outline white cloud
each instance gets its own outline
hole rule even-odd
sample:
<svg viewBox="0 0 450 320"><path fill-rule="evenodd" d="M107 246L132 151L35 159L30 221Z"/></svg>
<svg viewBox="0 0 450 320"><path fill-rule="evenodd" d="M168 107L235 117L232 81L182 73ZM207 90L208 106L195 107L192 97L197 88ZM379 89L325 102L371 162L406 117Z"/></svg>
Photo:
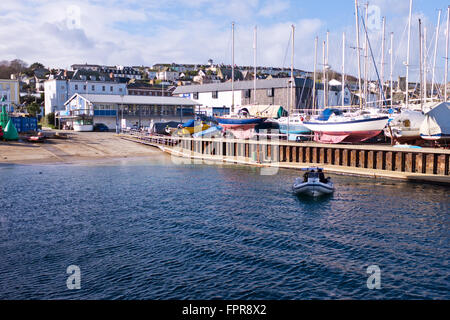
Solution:
<svg viewBox="0 0 450 320"><path fill-rule="evenodd" d="M103 2L84 0L76 2L81 12L81 29L71 29L67 27L66 9L73 1L33 1L23 2L3 0L0 15L0 60L20 58L29 63L40 61L51 67L67 67L74 63L87 63L134 65L149 65L159 62L204 63L210 58L217 62L231 63L231 21L236 21L235 63L241 65L253 65L253 27L258 21L258 17L279 17L281 12L289 11L288 2L280 0L273 4L255 0L222 2L210 0L187 0L162 2L156 1L119 1ZM314 48L314 38L317 34L322 42L325 37L327 22L314 17L308 18L303 17L295 20L279 23L280 19L263 19L263 23L258 24L258 65L271 66L290 66L289 38L292 24L296 25L295 48L295 66L307 70L313 70ZM347 71L356 75L356 57L354 47L354 24L333 29L330 35L330 63L336 71L341 69L341 44L342 30L347 32ZM392 4L395 14L387 17L387 35L393 30L395 34L396 74L405 72L401 62L406 60L406 34L402 35L407 20L408 8L403 5ZM420 15L427 26L430 42L434 31L435 17L428 18L421 13L415 13L413 20L411 53L412 77L417 71L418 59L417 20ZM445 36L442 22L438 60L439 71L437 76L442 78ZM379 66L380 55L380 31L371 33L371 43ZM379 4L383 12L393 1L377 0L372 3ZM387 36L386 48L386 61L388 61L389 36ZM319 43L319 63L321 60L321 41ZM444 12L441 21L445 20Z"/></svg>
<svg viewBox="0 0 450 320"><path fill-rule="evenodd" d="M259 10L258 14L265 17L268 17L279 14L287 10L290 6L288 2L283 0L272 0L274 1L269 1Z"/></svg>

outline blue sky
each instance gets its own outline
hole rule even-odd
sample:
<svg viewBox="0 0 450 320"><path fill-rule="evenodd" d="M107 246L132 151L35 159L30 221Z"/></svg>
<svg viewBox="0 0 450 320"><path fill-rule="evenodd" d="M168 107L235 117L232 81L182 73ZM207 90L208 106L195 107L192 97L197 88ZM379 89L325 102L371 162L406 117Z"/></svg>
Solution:
<svg viewBox="0 0 450 320"><path fill-rule="evenodd" d="M346 58L349 73L356 74L356 51L350 48L355 45L354 0L323 0L319 1L303 0L236 0L222 1L212 0L120 1L80 0L74 1L26 0L2 0L0 15L0 59L5 60L20 58L29 63L40 61L51 67L68 67L74 63L92 63L118 65L150 65L161 62L196 63L206 63L210 57L216 62L231 63L231 21L236 22L235 61L238 65L253 65L252 41L254 24L258 26L258 65L273 66L288 66L290 62L289 36L291 23L296 26L295 67L312 71L314 55L314 37L319 36L321 45L328 29L330 33L330 63L334 69L340 70L342 55L341 36L346 31ZM437 20L437 9L442 9L437 76L443 76L443 61L445 42L445 30L447 2L443 0L414 0L411 51L412 74L417 70L418 58L417 19L421 17L427 29L429 60L431 65L434 30ZM395 75L404 73L403 61L406 55L406 35L405 30L410 0L373 0L368 2L379 9L380 16L387 16L386 32L394 31ZM381 32L375 28L369 32L376 60L381 60ZM389 39L386 41L386 58L388 62ZM321 46L317 57L321 60ZM359 1L362 7L366 1Z"/></svg>

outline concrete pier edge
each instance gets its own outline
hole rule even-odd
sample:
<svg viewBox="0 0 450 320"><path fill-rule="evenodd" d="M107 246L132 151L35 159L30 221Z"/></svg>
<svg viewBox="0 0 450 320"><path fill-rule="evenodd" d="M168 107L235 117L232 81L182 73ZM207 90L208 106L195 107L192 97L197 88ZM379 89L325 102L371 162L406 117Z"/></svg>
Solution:
<svg viewBox="0 0 450 320"><path fill-rule="evenodd" d="M331 173L375 178L429 183L450 186L449 168L450 156L450 150L425 148L421 149L412 149L394 148L389 146L369 145L327 145L308 142L300 143L281 141L274 142L266 141L220 139L196 139L188 137L150 136L143 137L138 135L118 134L123 139L158 148L162 151L177 157L208 162L237 164L261 167L276 167L286 169L298 169L313 166L319 166ZM300 161L298 148L308 148L307 160L326 160L325 150L346 150L343 158L342 151L337 152L338 163L345 161L348 165L309 161ZM227 155L225 150L213 155L202 153L192 149L198 147L203 153L205 144L213 142L220 146L231 143L237 155ZM364 157L363 161L367 166L367 155L370 151L374 161L382 159L382 165L391 169L368 168L355 166L361 163L361 159L356 159L360 154ZM260 154L259 150L268 145L278 147L278 161L271 161L265 162L267 154ZM189 148L182 148L183 142L189 144ZM250 156L250 144L254 150ZM374 166L380 166L380 164L370 163ZM293 147L297 147L293 156ZM419 169L423 172L411 172ZM332 151L333 157L336 151Z"/></svg>

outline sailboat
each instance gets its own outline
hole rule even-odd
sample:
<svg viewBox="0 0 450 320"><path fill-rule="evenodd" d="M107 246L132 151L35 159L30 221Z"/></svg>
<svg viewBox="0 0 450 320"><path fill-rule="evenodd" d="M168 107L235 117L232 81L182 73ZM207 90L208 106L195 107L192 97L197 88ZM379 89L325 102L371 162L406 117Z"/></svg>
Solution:
<svg viewBox="0 0 450 320"><path fill-rule="evenodd" d="M430 110L425 113L425 118L422 123L420 129L420 135L422 139L428 140L441 141L445 141L450 140L450 102L440 102Z"/></svg>
<svg viewBox="0 0 450 320"><path fill-rule="evenodd" d="M291 76L290 80L291 88L290 87L291 98L289 112L287 116L281 117L276 121L279 126L279 130L281 134L286 134L289 141L290 135L294 135L294 139L298 135L306 134L310 132L310 130L302 124L305 118L305 115L300 113L294 113L292 112L294 105L294 96L293 89L295 84L295 80L293 71L294 67L294 36L295 28L292 24L292 46L291 69Z"/></svg>
<svg viewBox="0 0 450 320"><path fill-rule="evenodd" d="M215 118L224 131L230 130L237 138L247 139L252 137L255 133L254 127L264 122L268 118L263 116L255 115L250 114L249 109L244 106L239 109L237 113L234 113L234 23L232 23L232 74L231 78L232 90L232 113L228 115L220 116L215 117ZM255 85L255 97L256 95L256 83ZM256 38L256 27L255 29L255 40ZM256 82L256 71L255 73L255 84ZM255 49L256 51L256 44ZM256 70L256 63L255 68Z"/></svg>
<svg viewBox="0 0 450 320"><path fill-rule="evenodd" d="M332 143L349 142L353 143L362 142L378 135L384 128L388 122L389 118L388 116L380 113L378 109L363 109L352 112L345 112L336 108L326 108L316 117L302 123L314 133L315 141L326 143ZM357 0L355 2L357 37L357 47L359 48L359 17L357 5ZM370 47L370 42L367 35L367 30L365 30L366 34L366 40ZM343 51L345 47L345 35L343 35ZM345 79L344 74L344 62L343 65L343 80ZM359 77L360 79L360 68L358 68ZM342 92L344 92L344 80L343 83L343 88ZM358 54L358 65L359 63L359 52ZM345 53L342 54L344 59Z"/></svg>
<svg viewBox="0 0 450 320"><path fill-rule="evenodd" d="M392 138L399 143L403 143L412 142L421 138L420 135L420 129L421 125L425 118L425 115L420 111L404 109L390 121L388 125L384 130L384 135L387 137Z"/></svg>
<svg viewBox="0 0 450 320"><path fill-rule="evenodd" d="M299 113L294 113L296 114L293 114L288 117L283 117L278 119L279 129L280 133L283 134L293 134L297 135L306 134L310 132L310 128L309 130L303 123L304 119L305 121L305 116Z"/></svg>
<svg viewBox="0 0 450 320"><path fill-rule="evenodd" d="M315 141L319 142L328 143L351 142L351 143L362 142L378 135L384 128L388 122L389 117L365 110L352 113L345 113L338 109L326 108L328 109L323 110L319 116L312 120L302 122L307 128L314 132L315 137Z"/></svg>

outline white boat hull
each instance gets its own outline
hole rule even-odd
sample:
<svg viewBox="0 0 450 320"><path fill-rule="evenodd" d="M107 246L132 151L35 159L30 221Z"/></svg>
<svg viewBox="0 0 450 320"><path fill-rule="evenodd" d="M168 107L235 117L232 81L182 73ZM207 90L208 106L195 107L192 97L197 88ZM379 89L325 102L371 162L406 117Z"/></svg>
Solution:
<svg viewBox="0 0 450 320"><path fill-rule="evenodd" d="M403 110L400 114L396 115L388 125L384 129L384 133L386 137L391 138L391 134L394 139L401 143L420 139L420 127L425 117L423 112L406 109L408 110Z"/></svg>
<svg viewBox="0 0 450 320"><path fill-rule="evenodd" d="M349 133L354 132L377 131L381 131L386 125L388 121L388 117L380 117L378 118L373 118L356 120L340 121L320 121L312 122L314 121L304 122L304 125L312 131L316 132L333 133Z"/></svg>
<svg viewBox="0 0 450 320"><path fill-rule="evenodd" d="M328 143L351 142L361 142L376 136L381 132L386 125L389 119L386 115L381 117L363 119L345 119L345 117L340 117L334 121L311 121L303 123L307 128L314 132L316 141Z"/></svg>
<svg viewBox="0 0 450 320"><path fill-rule="evenodd" d="M289 133L290 134L302 134L309 133L310 131L307 127L303 125L303 117L299 116L295 116L291 117L283 117L279 119L278 120L279 127L280 133L285 134Z"/></svg>
<svg viewBox="0 0 450 320"><path fill-rule="evenodd" d="M426 140L441 141L445 141L450 140L450 102L441 102L436 105L428 111L425 115L425 119L422 123L420 130L420 134L421 138Z"/></svg>

